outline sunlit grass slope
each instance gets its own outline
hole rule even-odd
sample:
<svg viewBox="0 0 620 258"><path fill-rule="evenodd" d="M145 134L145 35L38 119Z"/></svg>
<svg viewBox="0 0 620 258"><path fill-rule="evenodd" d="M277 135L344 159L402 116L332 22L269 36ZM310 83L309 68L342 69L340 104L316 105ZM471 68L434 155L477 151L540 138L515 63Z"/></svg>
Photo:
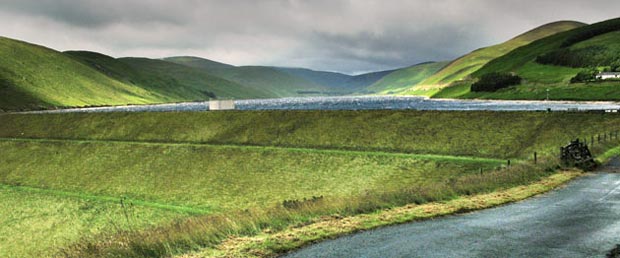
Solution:
<svg viewBox="0 0 620 258"><path fill-rule="evenodd" d="M507 53L521 46L527 45L529 43L542 38L561 32L584 26L585 24L579 22L569 21L561 21L544 25L522 34L512 39L500 44L476 50L453 61L434 75L419 83L418 85L442 87L446 86L456 81L465 79L471 74L479 69L490 61Z"/></svg>
<svg viewBox="0 0 620 258"><path fill-rule="evenodd" d="M395 94L411 88L430 76L434 74L448 64L448 62L431 62L429 63L424 63L401 69L392 72L382 78L367 88L368 91L370 91L381 94Z"/></svg>
<svg viewBox="0 0 620 258"><path fill-rule="evenodd" d="M7 38L0 37L0 89L3 94L0 98L0 109L11 110L26 109L36 107L67 106L104 105L150 103L164 101L164 97L136 86L120 82L97 71L57 51L43 47Z"/></svg>

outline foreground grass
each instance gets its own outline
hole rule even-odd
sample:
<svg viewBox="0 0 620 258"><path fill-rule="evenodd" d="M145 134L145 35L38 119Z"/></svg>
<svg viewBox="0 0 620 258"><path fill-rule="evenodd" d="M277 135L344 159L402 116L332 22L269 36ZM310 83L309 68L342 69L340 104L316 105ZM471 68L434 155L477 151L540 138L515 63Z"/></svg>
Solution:
<svg viewBox="0 0 620 258"><path fill-rule="evenodd" d="M0 217L5 218L0 234L9 237L0 240L0 257L32 257L53 255L60 247L91 243L97 243L148 227L150 232L169 227L176 228L173 219L211 213L208 221L223 214L238 214L244 210L254 210L265 218L261 225L288 225L262 213L263 207L279 207L284 200L300 200L317 196L339 200L374 192L397 191L403 188L435 185L499 166L502 161L489 159L384 153L257 147L215 146L195 144L168 144L148 143L12 139L0 141L0 154L3 158L0 174L0 189L6 209L0 212ZM154 250L161 255L180 252L189 248L171 244L162 251L149 247L139 254L148 256L148 250ZM133 208L128 223L120 203L121 198ZM222 235L210 235L208 230L193 232L205 238L218 240ZM313 217L300 211L292 221L297 221ZM88 253L68 251L69 256L88 256ZM192 250L203 245L193 244ZM137 241L144 238L130 238ZM173 238L173 242L183 238Z"/></svg>
<svg viewBox="0 0 620 258"><path fill-rule="evenodd" d="M169 223L174 220L189 216L187 214L136 205L121 206L119 197L115 202L86 199L36 191L25 190L18 187L0 186L0 239L0 257L48 257L54 255L59 248L75 243L86 235L95 235L107 232L117 232L127 230L136 230L154 226L163 223Z"/></svg>
<svg viewBox="0 0 620 258"><path fill-rule="evenodd" d="M86 241L66 248L63 253L72 257L97 257L102 255L119 257L167 256L215 246L230 236L252 236L266 231L276 232L291 226L307 224L322 216L348 216L401 206L407 204L451 200L459 196L487 192L536 181L553 173L552 161L541 162L538 166L527 163L520 163L508 169L491 172L463 174L442 182L427 182L398 188L384 188L369 190L357 195L341 196L327 196L317 199L300 200L297 205L290 207L276 205L238 211L195 217L182 222L160 227L153 230L127 232L109 237L105 237L106 241Z"/></svg>
<svg viewBox="0 0 620 258"><path fill-rule="evenodd" d="M439 216L482 209L520 200L549 191L580 175L579 171L570 171L552 175L534 183L524 186L515 187L491 193L460 197L449 201L424 204L413 204L379 211L372 213L347 217L333 216L320 217L305 225L292 226L281 231L275 232L264 231L252 237L231 237L215 247L191 254L183 255L181 257L273 257L315 242L378 227L426 219Z"/></svg>

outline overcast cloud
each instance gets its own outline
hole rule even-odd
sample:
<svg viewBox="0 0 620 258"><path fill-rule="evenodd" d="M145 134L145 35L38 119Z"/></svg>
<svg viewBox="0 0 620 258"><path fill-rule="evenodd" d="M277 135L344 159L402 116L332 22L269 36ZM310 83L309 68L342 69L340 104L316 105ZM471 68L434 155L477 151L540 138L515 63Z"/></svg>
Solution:
<svg viewBox="0 0 620 258"><path fill-rule="evenodd" d="M517 0L427 0L381 0L373 1L351 0L347 1L327 0L298 1L294 0L255 1L147 0L134 1L123 0L0 0L0 35L23 40L61 50L83 49L100 52L117 57L128 56L142 56L154 58L181 55L193 55L236 65L270 65L303 67L352 73L390 69L427 61L449 60L480 47L496 44L542 24L560 20L574 20L590 23L617 17L620 4L618 0L583 1L571 0L539 0L535 1Z"/></svg>

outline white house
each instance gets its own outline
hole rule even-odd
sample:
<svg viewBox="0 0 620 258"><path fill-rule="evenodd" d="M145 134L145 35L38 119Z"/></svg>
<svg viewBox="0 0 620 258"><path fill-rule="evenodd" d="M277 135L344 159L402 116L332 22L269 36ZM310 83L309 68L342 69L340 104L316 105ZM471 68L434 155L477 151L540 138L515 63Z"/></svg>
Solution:
<svg viewBox="0 0 620 258"><path fill-rule="evenodd" d="M598 80L599 79L603 80L610 79L620 79L620 72L601 72L596 76Z"/></svg>
<svg viewBox="0 0 620 258"><path fill-rule="evenodd" d="M233 100L210 100L209 103L209 110L233 110L235 109L235 105Z"/></svg>

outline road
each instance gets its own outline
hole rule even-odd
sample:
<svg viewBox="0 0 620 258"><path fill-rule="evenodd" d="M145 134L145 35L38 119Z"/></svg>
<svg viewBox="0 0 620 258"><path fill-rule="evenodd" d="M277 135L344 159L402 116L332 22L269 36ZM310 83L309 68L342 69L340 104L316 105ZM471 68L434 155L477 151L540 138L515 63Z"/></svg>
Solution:
<svg viewBox="0 0 620 258"><path fill-rule="evenodd" d="M620 173L620 166L608 166L603 171L577 179L564 188L522 202L467 214L451 216L422 222L417 222L377 229L320 243L288 255L287 257L602 257L616 245L620 243ZM616 160L615 165L620 165Z"/></svg>

